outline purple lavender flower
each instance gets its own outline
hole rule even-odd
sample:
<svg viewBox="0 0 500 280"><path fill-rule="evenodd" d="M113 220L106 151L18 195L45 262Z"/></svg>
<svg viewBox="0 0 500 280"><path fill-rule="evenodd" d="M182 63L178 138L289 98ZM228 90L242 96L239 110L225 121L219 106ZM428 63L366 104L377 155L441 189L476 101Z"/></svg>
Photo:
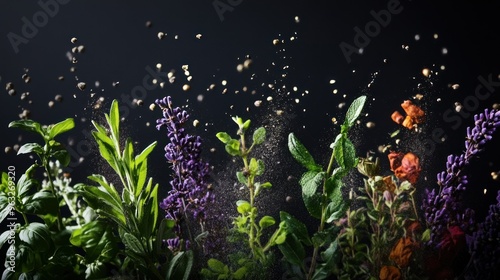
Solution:
<svg viewBox="0 0 500 280"><path fill-rule="evenodd" d="M500 190L496 196L497 203L490 206L489 211L484 221L478 225L477 229L468 240L469 246L469 250L472 256L473 265L475 269L470 273L471 279L494 279L495 275L500 275Z"/></svg>
<svg viewBox="0 0 500 280"><path fill-rule="evenodd" d="M440 188L439 192L426 190L426 196L423 202L423 206L426 221L431 231L431 236L430 245L439 247L440 242L450 226L458 226L466 232L474 223L474 212L470 209L465 209L462 200L462 196L466 188L468 181L466 175L462 174L465 166L468 165L472 157L482 150L487 142L492 139L492 135L500 125L500 111L487 109L483 112L474 116L475 126L467 128L467 138L465 142L466 151L460 156L451 155L447 157L446 170L437 175L437 182Z"/></svg>
<svg viewBox="0 0 500 280"><path fill-rule="evenodd" d="M183 126L187 121L189 117L187 112L178 107L172 107L171 96L154 101L163 111L163 117L157 120L157 128L159 131L163 125L167 128L167 135L170 141L165 148L165 157L172 167L173 172L172 176L173 178L170 182L172 189L168 192L168 196L160 203L160 207L165 210L167 219L171 219L176 221L176 225L174 228L178 236L182 238L182 229L181 222L187 218L189 214L199 223L203 231L204 224L206 217L206 205L214 201L214 196L209 187L209 165L201 159L201 151L202 141L200 137L187 134ZM180 243L174 240L167 241L169 247L176 248ZM189 224L183 226L189 228ZM192 239L191 235L188 239Z"/></svg>

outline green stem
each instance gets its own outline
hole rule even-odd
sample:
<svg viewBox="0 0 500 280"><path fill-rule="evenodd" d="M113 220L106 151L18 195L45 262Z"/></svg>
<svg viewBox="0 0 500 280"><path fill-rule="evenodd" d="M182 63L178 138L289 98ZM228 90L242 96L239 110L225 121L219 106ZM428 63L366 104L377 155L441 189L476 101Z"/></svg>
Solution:
<svg viewBox="0 0 500 280"><path fill-rule="evenodd" d="M328 177L332 171L333 165L335 159L334 152L332 151L331 155L323 183L323 189L321 205L321 215L320 224L318 228L318 232L319 232L323 231L325 222L326 203L326 181ZM307 277L307 279L312 279L316 266L316 260L319 253L319 246L314 245L314 247L312 259L311 263Z"/></svg>
<svg viewBox="0 0 500 280"><path fill-rule="evenodd" d="M48 165L48 159L46 158L44 158L43 163L44 168L47 174L47 178L49 182L49 185L52 193L56 199L58 204L59 204L59 199L54 187L51 172ZM58 230L60 231L62 230L64 226L62 222L62 219L60 211L60 207L58 207L57 216L58 226Z"/></svg>
<svg viewBox="0 0 500 280"><path fill-rule="evenodd" d="M26 225L29 225L29 221L25 213L21 212L20 213L22 214L24 221Z"/></svg>

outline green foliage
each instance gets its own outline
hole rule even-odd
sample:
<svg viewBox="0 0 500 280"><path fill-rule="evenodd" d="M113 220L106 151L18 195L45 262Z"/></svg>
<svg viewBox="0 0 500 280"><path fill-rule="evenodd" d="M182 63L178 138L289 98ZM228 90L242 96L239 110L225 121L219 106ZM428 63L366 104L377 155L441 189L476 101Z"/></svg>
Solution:
<svg viewBox="0 0 500 280"><path fill-rule="evenodd" d="M369 159L362 159L358 165L358 171L367 177L364 181L364 187L358 190L360 194L355 197L362 203L364 207L348 211L345 229L339 236L339 244L343 249L343 254L341 262L343 268L339 275L341 279L350 279L354 276L360 279L372 279L377 278L382 267L390 265L399 267L402 275L410 275L417 276L422 273L421 266L422 260L418 254L411 254L414 265L410 269L409 265L401 266L389 257L391 252L401 238L410 236L413 243L418 244L426 241L426 235L414 230L407 229L413 222L418 223L418 217L413 196L416 189L407 181L400 181L394 176L383 177L379 175L378 159L374 161ZM364 269L358 269L362 264Z"/></svg>
<svg viewBox="0 0 500 280"><path fill-rule="evenodd" d="M285 259L295 272L296 276L307 279L327 279L333 273L338 273L338 265L341 255L336 237L341 229L334 223L345 215L350 203L343 198L342 191L342 178L347 175L350 170L356 166L358 161L354 145L348 137L348 133L361 113L366 99L364 95L353 101L346 114L345 120L341 127L341 131L330 146L332 150L331 158L326 170L316 163L312 155L293 133L288 134L288 147L294 159L307 169L299 181L302 191L303 200L308 211L311 216L320 220L318 231L310 237L304 224L287 213L282 212L280 216L281 220L285 225L287 237L284 243L278 246ZM305 246L314 248L310 267L306 267L303 262L306 250ZM338 164L334 170L334 161Z"/></svg>
<svg viewBox="0 0 500 280"><path fill-rule="evenodd" d="M63 145L54 138L74 128L74 120L70 118L52 125L44 126L32 120L25 120L13 121L8 126L12 128L18 128L40 135L44 143L26 143L19 148L18 155L27 154L36 154L39 160L34 163L20 176L13 170L2 172L0 188L0 221L4 221L7 216L15 216L16 211L23 217L24 225L20 223L10 223L8 229L0 235L0 242L1 246L8 244L7 259L17 266L11 270L11 265L6 266L2 279L13 279L36 278L47 279L77 277L82 276L84 268L79 261L77 252L81 246L71 244L69 238L73 231L78 230L93 219L92 210L82 203L78 203L78 196L71 184L71 179L63 176L62 168L68 165L70 158ZM61 217L62 209L69 210L70 216L66 217ZM38 175L37 169L43 169L43 177Z"/></svg>
<svg viewBox="0 0 500 280"><path fill-rule="evenodd" d="M204 268L201 273L205 277L211 279L247 279L257 271L262 271L262 275L265 275L266 271L271 265L273 260L272 253L270 249L276 245L285 243L286 233L285 222L279 223L278 228L273 231L266 242L261 241L265 235L269 234L268 230L276 224L275 218L268 216L264 216L259 219L258 214L258 209L255 202L262 189L271 188L272 184L268 182L263 183L256 181L257 177L263 175L265 170L265 165L263 161L250 156L253 149L264 142L266 138L266 131L264 127L257 128L253 133L251 146L247 147L245 135L250 125L250 120L245 121L238 117L232 117L233 121L238 125L238 129L237 134L240 139L233 139L227 132L220 132L216 134L217 138L225 144L225 149L229 155L241 158L243 165L242 169L235 174L239 183L244 185L248 191L249 200L240 200L236 202L236 209L239 215L233 220L234 232L245 237L245 244L248 245L248 255L246 252L233 263L226 265L221 261L214 259L208 260L208 268Z"/></svg>
<svg viewBox="0 0 500 280"><path fill-rule="evenodd" d="M125 248L123 253L126 257L121 264L120 271L125 274L137 270L149 278L156 279L164 278L160 273L165 272L172 277L179 277L179 270L186 271L188 276L192 265L192 254L184 251L182 255L172 256L161 249L161 243L164 238L172 229L172 225L167 222L162 222L159 230L157 226L159 221L158 184L153 184L152 178L147 179L147 158L156 145L156 141L136 155L130 137L125 140L124 147L120 146L120 120L118 102L113 100L109 114L105 114L106 127L94 121L92 123L96 130L92 132L102 156L120 179L122 189L121 193L104 176L97 174L88 177L98 186L80 184L78 190L88 204L97 211L98 217L111 221L114 231L108 232L107 228L101 228L103 234L107 233L107 238L101 242L102 251L111 252L115 249L107 241L117 240L117 234ZM73 232L72 241L78 244L79 237Z"/></svg>

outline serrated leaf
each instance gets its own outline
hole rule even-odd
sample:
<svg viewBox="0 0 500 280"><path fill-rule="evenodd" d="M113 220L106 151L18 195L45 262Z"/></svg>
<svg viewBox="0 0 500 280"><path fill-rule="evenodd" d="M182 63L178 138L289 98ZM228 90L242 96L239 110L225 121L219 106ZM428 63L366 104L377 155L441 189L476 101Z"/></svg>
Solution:
<svg viewBox="0 0 500 280"><path fill-rule="evenodd" d="M310 171L308 171L303 174L299 182L300 186L301 184L303 196L307 196L308 197L314 195L317 191L318 188L321 184L324 177L324 172Z"/></svg>
<svg viewBox="0 0 500 280"><path fill-rule="evenodd" d="M288 213L283 211L280 211L280 220L286 224L287 233L291 233L297 237L299 241L300 241L306 245L310 246L311 244L311 240L310 240L307 228L304 223L294 217Z"/></svg>
<svg viewBox="0 0 500 280"><path fill-rule="evenodd" d="M345 169L348 170L356 166L357 164L357 160L355 148L352 142L347 138L345 134L339 134L335 140L333 144L334 154L335 158L340 166Z"/></svg>
<svg viewBox="0 0 500 280"><path fill-rule="evenodd" d="M348 109L344 123L348 128L352 127L357 119L361 113L364 106L366 100L366 96L361 96L357 98L356 98L351 104Z"/></svg>
<svg viewBox="0 0 500 280"><path fill-rule="evenodd" d="M308 151L293 133L290 133L288 139L288 146L289 150L296 161L303 165L306 168L311 171L317 171L321 170L321 167L315 163L314 159Z"/></svg>
<svg viewBox="0 0 500 280"><path fill-rule="evenodd" d="M48 130L49 136L50 139L54 139L56 136L72 129L76 126L75 125L73 118L68 118L66 119L53 125L49 126Z"/></svg>

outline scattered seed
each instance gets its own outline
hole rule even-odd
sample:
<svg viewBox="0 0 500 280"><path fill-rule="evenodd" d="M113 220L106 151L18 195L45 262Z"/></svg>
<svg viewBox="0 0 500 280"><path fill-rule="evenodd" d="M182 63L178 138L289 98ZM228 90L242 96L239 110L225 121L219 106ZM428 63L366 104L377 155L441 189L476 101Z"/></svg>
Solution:
<svg viewBox="0 0 500 280"><path fill-rule="evenodd" d="M246 70L247 69L251 66L252 62L252 60L250 59L246 59L243 64L243 66Z"/></svg>
<svg viewBox="0 0 500 280"><path fill-rule="evenodd" d="M151 28L152 26L152 22L150 21L146 21L145 25L147 28Z"/></svg>
<svg viewBox="0 0 500 280"><path fill-rule="evenodd" d="M256 107L260 107L260 106L262 102L262 100L256 100L254 103L254 104Z"/></svg>
<svg viewBox="0 0 500 280"><path fill-rule="evenodd" d="M460 86L459 84L454 84L451 86L453 90L457 90Z"/></svg>
<svg viewBox="0 0 500 280"><path fill-rule="evenodd" d="M371 128L375 127L375 123L373 122L367 122L366 124L367 128Z"/></svg>
<svg viewBox="0 0 500 280"><path fill-rule="evenodd" d="M184 84L182 88L184 92L185 91L188 91L190 89L190 85L188 84Z"/></svg>
<svg viewBox="0 0 500 280"><path fill-rule="evenodd" d="M243 64L238 64L236 68L238 72L242 72L244 68Z"/></svg>
<svg viewBox="0 0 500 280"><path fill-rule="evenodd" d="M197 39L201 39L202 38L202 34L197 34L196 37Z"/></svg>
<svg viewBox="0 0 500 280"><path fill-rule="evenodd" d="M14 89L14 84L12 82L8 82L7 84L6 82L6 90L8 91L12 89Z"/></svg>
<svg viewBox="0 0 500 280"><path fill-rule="evenodd" d="M291 202L293 200L291 196L287 196L285 200L287 201L285 202Z"/></svg>
<svg viewBox="0 0 500 280"><path fill-rule="evenodd" d="M11 153L13 149L9 146L7 146L4 148L4 152L7 154Z"/></svg>
<svg viewBox="0 0 500 280"><path fill-rule="evenodd" d="M85 90L86 86L86 83L82 82L79 82L77 85L77 86L81 91Z"/></svg>
<svg viewBox="0 0 500 280"><path fill-rule="evenodd" d="M71 38L71 43L75 44L77 42L77 38L76 37L72 37L74 38Z"/></svg>
<svg viewBox="0 0 500 280"><path fill-rule="evenodd" d="M137 105L142 106L144 103L144 101L140 99L138 100L137 101Z"/></svg>
<svg viewBox="0 0 500 280"><path fill-rule="evenodd" d="M431 73L429 69L428 68L424 68L422 71L422 73L425 77L429 77L430 73Z"/></svg>
<svg viewBox="0 0 500 280"><path fill-rule="evenodd" d="M274 39L273 41L273 45L278 45L280 42L280 40L278 39Z"/></svg>
<svg viewBox="0 0 500 280"><path fill-rule="evenodd" d="M53 102L52 100L48 102L48 107L51 108L54 106L54 100Z"/></svg>
<svg viewBox="0 0 500 280"><path fill-rule="evenodd" d="M193 121L193 126L196 127L198 126L200 122L196 119Z"/></svg>
<svg viewBox="0 0 500 280"><path fill-rule="evenodd" d="M149 108L151 111L155 111L154 110L156 106L155 103L151 103L149 106Z"/></svg>
<svg viewBox="0 0 500 280"><path fill-rule="evenodd" d="M16 93L15 89L10 89L9 91L8 89L8 94L11 96L15 96L16 94Z"/></svg>
<svg viewBox="0 0 500 280"><path fill-rule="evenodd" d="M64 76L59 76L58 79L59 81L63 81L64 80Z"/></svg>
<svg viewBox="0 0 500 280"><path fill-rule="evenodd" d="M62 95L56 95L54 99L56 100L54 101L61 102L62 102L63 98Z"/></svg>
<svg viewBox="0 0 500 280"><path fill-rule="evenodd" d="M158 34L157 35L160 40L162 40L164 38L165 34L164 32L158 32Z"/></svg>
<svg viewBox="0 0 500 280"><path fill-rule="evenodd" d="M300 18L297 16L295 16L294 19L295 23L299 23L300 22Z"/></svg>
<svg viewBox="0 0 500 280"><path fill-rule="evenodd" d="M81 45L77 47L78 53L84 53L85 51L85 46Z"/></svg>

